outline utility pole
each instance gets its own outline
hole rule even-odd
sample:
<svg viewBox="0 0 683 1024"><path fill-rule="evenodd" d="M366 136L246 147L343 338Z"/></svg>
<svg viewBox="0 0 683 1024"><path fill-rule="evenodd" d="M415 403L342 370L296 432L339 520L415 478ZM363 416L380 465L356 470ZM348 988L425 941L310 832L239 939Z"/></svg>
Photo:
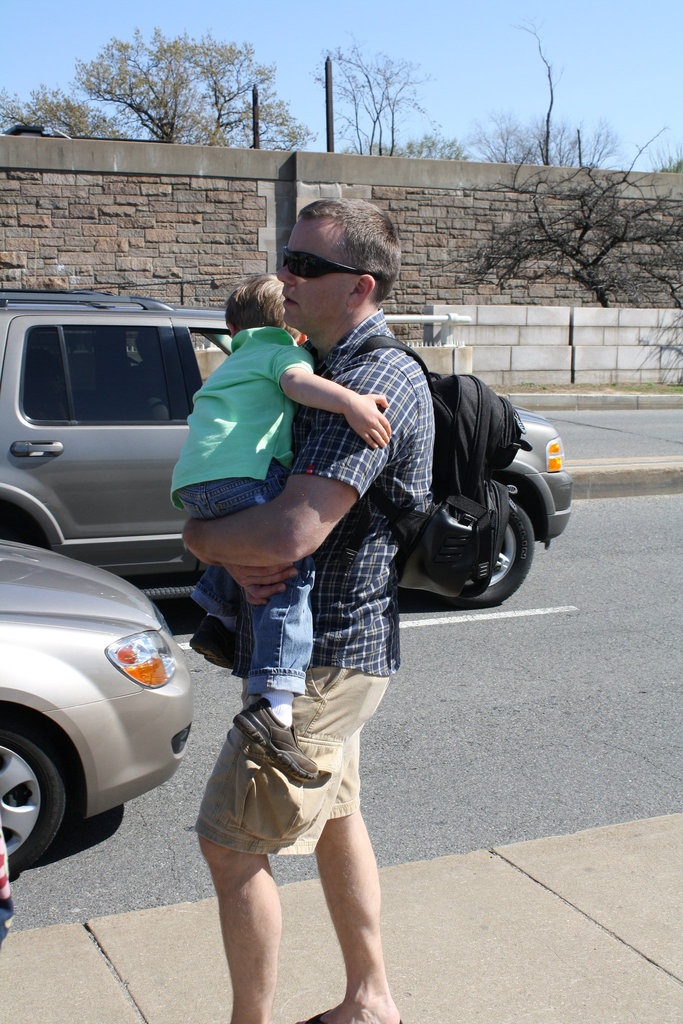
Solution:
<svg viewBox="0 0 683 1024"><path fill-rule="evenodd" d="M254 84L252 90L252 115L253 137L253 143L252 148L256 149L260 149L260 136L259 113L258 87Z"/></svg>
<svg viewBox="0 0 683 1024"><path fill-rule="evenodd" d="M334 152L334 132L333 109L332 65L330 57L328 56L325 63L326 112L327 138L327 152Z"/></svg>

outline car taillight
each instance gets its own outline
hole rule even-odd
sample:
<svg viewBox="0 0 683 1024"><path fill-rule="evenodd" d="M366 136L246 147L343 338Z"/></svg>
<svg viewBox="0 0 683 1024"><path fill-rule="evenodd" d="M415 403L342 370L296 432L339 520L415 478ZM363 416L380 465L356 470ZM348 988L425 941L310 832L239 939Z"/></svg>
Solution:
<svg viewBox="0 0 683 1024"><path fill-rule="evenodd" d="M136 682L145 687L157 688L166 684L175 672L176 663L173 655L160 633L149 631L126 637L109 645L105 652L112 664Z"/></svg>
<svg viewBox="0 0 683 1024"><path fill-rule="evenodd" d="M548 472L557 472L561 470L563 465L564 453L562 443L559 438L555 438L546 444L546 464Z"/></svg>

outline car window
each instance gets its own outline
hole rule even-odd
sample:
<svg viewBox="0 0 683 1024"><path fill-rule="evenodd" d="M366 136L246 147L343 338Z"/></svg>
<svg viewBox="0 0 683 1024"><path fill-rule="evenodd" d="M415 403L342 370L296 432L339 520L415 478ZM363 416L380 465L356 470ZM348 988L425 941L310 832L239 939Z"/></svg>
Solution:
<svg viewBox="0 0 683 1024"><path fill-rule="evenodd" d="M31 330L27 344L24 370L23 401L24 412L31 419L46 421L63 421L69 419L69 407L66 380L58 330L54 327L39 327Z"/></svg>
<svg viewBox="0 0 683 1024"><path fill-rule="evenodd" d="M167 421L171 418L167 385L158 329L147 326L118 325L70 325L34 328L28 334L24 374L23 405L26 415L33 419L98 423Z"/></svg>
<svg viewBox="0 0 683 1024"><path fill-rule="evenodd" d="M215 346L227 354L231 354L231 336L226 329L217 330L206 328L190 328L193 347L200 350Z"/></svg>

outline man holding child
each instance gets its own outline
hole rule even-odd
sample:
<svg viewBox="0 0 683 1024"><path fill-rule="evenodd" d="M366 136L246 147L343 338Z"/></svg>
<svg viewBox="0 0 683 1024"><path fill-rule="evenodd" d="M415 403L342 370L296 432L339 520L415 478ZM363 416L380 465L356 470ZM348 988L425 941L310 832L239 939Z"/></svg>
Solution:
<svg viewBox="0 0 683 1024"><path fill-rule="evenodd" d="M282 492L274 499L217 520L193 520L186 526L186 545L206 563L225 566L255 606L284 588L294 562L313 554L316 580L312 591L313 647L304 696L294 698L294 724L299 745L318 767L318 776L312 781L294 781L260 758L258 751L237 728L230 731L204 795L197 827L217 893L224 941L233 987L232 1024L271 1024L281 926L280 902L267 857L273 853L315 853L324 892L344 958L347 987L338 1005L311 1018L311 1024L400 1024L386 976L380 930L380 885L372 846L360 811L359 732L378 707L399 661L397 583L393 560L396 548L386 520L372 503L360 501L375 480L396 504L428 504L434 419L428 385L419 366L402 351L387 349L358 353L367 337L389 333L381 307L400 269L400 248L395 227L387 216L363 200L319 200L304 208L293 228L278 277L282 281L286 324L306 334L317 357L317 372L360 394L385 394L391 434L388 444L371 448L339 414L301 405L294 422L294 463ZM249 674L251 631L248 613L238 620L234 672L244 678ZM369 524L365 539L352 562L347 549L365 516Z"/></svg>

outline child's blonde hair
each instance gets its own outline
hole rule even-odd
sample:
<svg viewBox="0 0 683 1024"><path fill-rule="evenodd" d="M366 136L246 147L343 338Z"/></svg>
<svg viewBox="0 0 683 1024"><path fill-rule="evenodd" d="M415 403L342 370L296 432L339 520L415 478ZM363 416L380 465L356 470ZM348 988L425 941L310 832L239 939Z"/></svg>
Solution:
<svg viewBox="0 0 683 1024"><path fill-rule="evenodd" d="M282 284L275 275L256 275L242 281L232 292L227 299L225 313L227 322L234 325L239 330L268 326L278 327L287 330L296 340L300 334L286 324L284 318L284 305L282 291Z"/></svg>

